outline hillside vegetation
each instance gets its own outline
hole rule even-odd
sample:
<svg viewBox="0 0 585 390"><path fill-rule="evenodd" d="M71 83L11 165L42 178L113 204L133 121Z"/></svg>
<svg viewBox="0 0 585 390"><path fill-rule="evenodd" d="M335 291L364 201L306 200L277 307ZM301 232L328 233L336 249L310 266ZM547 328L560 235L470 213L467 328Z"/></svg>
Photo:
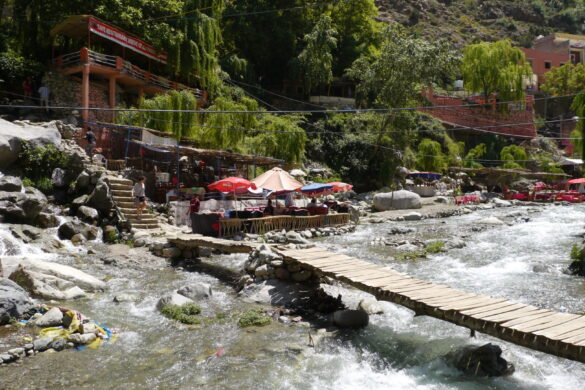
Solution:
<svg viewBox="0 0 585 390"><path fill-rule="evenodd" d="M580 0L422 0L375 0L379 10L379 19L386 22L395 21L426 37L448 37L453 43L460 45L480 40L495 40L509 38L519 45L529 47L534 37L555 32L580 33L583 31L583 22L585 15L585 2Z"/></svg>

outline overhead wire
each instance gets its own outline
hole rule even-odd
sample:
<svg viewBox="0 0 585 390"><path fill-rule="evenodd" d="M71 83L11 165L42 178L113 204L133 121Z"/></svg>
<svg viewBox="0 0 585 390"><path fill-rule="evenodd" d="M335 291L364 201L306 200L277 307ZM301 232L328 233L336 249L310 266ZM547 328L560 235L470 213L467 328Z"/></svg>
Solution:
<svg viewBox="0 0 585 390"><path fill-rule="evenodd" d="M176 112L206 114L272 114L276 113L283 114L321 114L336 113L355 114L372 112L377 113L386 113L402 111L418 111L451 108L463 108L482 107L486 104L476 103L469 104L449 105L439 105L417 106L401 107L350 109L303 110L280 110L276 111L254 110L249 111L245 110L219 110L215 111L199 110L154 109L124 108L83 107L73 106L50 106L45 108L53 109L97 111L120 112ZM0 108L40 109L45 107L26 105L0 105ZM551 96L540 98L535 98L534 101L557 99L567 97L573 97L579 95L579 93L556 96ZM525 104L525 101L515 101L509 101L495 102L494 105L513 104Z"/></svg>

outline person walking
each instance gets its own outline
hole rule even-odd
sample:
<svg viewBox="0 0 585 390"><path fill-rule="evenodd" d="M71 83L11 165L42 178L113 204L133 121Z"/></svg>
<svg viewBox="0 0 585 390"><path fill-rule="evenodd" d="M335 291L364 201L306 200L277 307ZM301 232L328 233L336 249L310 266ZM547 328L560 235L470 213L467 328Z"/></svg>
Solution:
<svg viewBox="0 0 585 390"><path fill-rule="evenodd" d="M97 140L96 136L90 128L86 133L85 140L86 138L87 143L85 151L88 156L91 159L94 149L96 145L96 140Z"/></svg>
<svg viewBox="0 0 585 390"><path fill-rule="evenodd" d="M137 218L141 220L142 212L147 206L145 195L145 177L141 176L135 184L133 188L133 193L134 201L137 212Z"/></svg>
<svg viewBox="0 0 585 390"><path fill-rule="evenodd" d="M45 107L48 112L49 101L49 98L51 93L50 89L46 86L42 85L38 90L38 92L40 96L40 103L41 107Z"/></svg>

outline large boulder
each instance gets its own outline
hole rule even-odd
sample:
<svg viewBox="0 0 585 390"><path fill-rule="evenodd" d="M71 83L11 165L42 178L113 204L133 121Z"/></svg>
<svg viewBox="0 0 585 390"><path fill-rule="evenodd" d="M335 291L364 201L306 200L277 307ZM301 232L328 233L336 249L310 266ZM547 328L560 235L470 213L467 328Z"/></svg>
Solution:
<svg viewBox="0 0 585 390"><path fill-rule="evenodd" d="M31 299L23 288L11 280L4 278L0 278L0 326L9 323L11 319L15 319L20 317L32 307L33 303Z"/></svg>
<svg viewBox="0 0 585 390"><path fill-rule="evenodd" d="M480 347L474 346L469 346L465 347L460 350L455 352L451 357L458 369L470 375L479 376L504 376L512 374L515 370L514 365L508 362L501 357L502 351L499 346L489 343Z"/></svg>
<svg viewBox="0 0 585 390"><path fill-rule="evenodd" d="M84 272L69 266L57 263L28 258L11 258L7 259L3 259L3 265L5 273L4 276L16 281L18 283L13 276L20 268L37 274L51 276L56 279L42 277L49 283L54 283L54 286L59 289L63 288L67 289L71 286L76 286L88 292L102 291L106 288L106 284L102 281Z"/></svg>
<svg viewBox="0 0 585 390"><path fill-rule="evenodd" d="M21 179L17 177L11 176L4 176L0 177L0 191L13 192L21 192L23 188L23 185Z"/></svg>
<svg viewBox="0 0 585 390"><path fill-rule="evenodd" d="M179 294L191 299L196 300L203 298L208 298L212 296L212 290L210 285L206 283L197 283L199 284L194 284L183 287L176 291Z"/></svg>
<svg viewBox="0 0 585 390"><path fill-rule="evenodd" d="M384 193L379 193L374 196L373 201L374 208L378 211L383 211L395 209L417 209L422 207L421 197L416 193L404 190L397 191Z"/></svg>
<svg viewBox="0 0 585 390"><path fill-rule="evenodd" d="M77 211L77 215L81 220L90 224L95 224L98 222L99 218L99 214L97 210L91 207L85 206L80 206Z"/></svg>
<svg viewBox="0 0 585 390"><path fill-rule="evenodd" d="M0 191L0 214L4 215L8 221L19 222L29 222L34 221L39 214L47 205L47 198L39 191L31 187L27 187L25 192L12 192Z"/></svg>
<svg viewBox="0 0 585 390"><path fill-rule="evenodd" d="M84 236L85 238L90 240L96 238L92 231L92 226L89 225L74 218L73 220L66 222L59 226L58 235L60 239L64 239L71 240L75 235L80 234Z"/></svg>
<svg viewBox="0 0 585 390"><path fill-rule="evenodd" d="M343 328L359 328L367 326L369 322L369 317L367 312L363 310L339 310L333 313L333 323L337 326Z"/></svg>
<svg viewBox="0 0 585 390"><path fill-rule="evenodd" d="M93 191L89 196L87 200L87 204L92 207L103 213L108 213L113 209L114 205L111 195L110 189L108 185L104 179L99 179Z"/></svg>
<svg viewBox="0 0 585 390"><path fill-rule="evenodd" d="M165 306L172 305L181 306L190 303L195 303L192 299L186 297L176 292L166 295L160 298L156 306L158 310L162 310Z"/></svg>
<svg viewBox="0 0 585 390"><path fill-rule="evenodd" d="M27 141L36 146L45 146L51 144L57 146L61 143L61 135L56 127L51 127L45 128L36 126L32 126L24 123L16 124L0 119L0 168L6 168L16 161L21 148L22 141Z"/></svg>

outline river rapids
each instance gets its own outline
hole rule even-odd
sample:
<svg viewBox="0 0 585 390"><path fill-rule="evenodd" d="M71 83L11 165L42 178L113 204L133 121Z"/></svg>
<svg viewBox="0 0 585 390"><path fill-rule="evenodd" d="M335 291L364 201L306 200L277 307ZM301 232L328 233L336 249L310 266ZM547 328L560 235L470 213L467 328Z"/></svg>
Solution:
<svg viewBox="0 0 585 390"><path fill-rule="evenodd" d="M371 316L369 327L358 331L344 331L323 339L315 348L308 347L308 329L275 323L263 328L238 328L230 316L253 305L243 302L228 285L209 274L174 269L164 260L153 257L146 250L132 249L121 264L105 264L83 249L67 246L57 254L45 254L38 248L18 242L0 224L0 255L30 256L71 265L107 281L109 289L89 300L59 302L121 332L117 342L92 350L40 354L16 364L0 367L0 389L336 389L474 389L584 389L585 365L523 348L479 333L472 339L468 330L433 318L417 317L409 310L383 301L384 314ZM483 210L457 217L409 222L390 222L373 225L360 225L355 233L318 240L317 245L377 264L390 266L417 278L448 285L468 292L504 298L553 310L572 313L585 311L585 279L566 275L571 245L581 242L585 224L585 207L581 205ZM197 282L211 283L214 296L200 303L209 323L194 329L179 325L159 314L154 305L160 296L186 284ZM460 373L444 357L450 352L467 345L482 345L488 342L502 346L505 358L516 366L515 374L502 378L477 378ZM386 237L395 224L414 227L424 239L449 239L456 236L465 241L466 246L416 260L393 260L391 247L371 243L374 237ZM245 255L220 255L204 261L236 271L245 262ZM357 300L368 295L341 285L333 287L349 300ZM478 221L493 216L510 223L478 229ZM113 303L113 297L122 293L137 296L136 302Z"/></svg>

